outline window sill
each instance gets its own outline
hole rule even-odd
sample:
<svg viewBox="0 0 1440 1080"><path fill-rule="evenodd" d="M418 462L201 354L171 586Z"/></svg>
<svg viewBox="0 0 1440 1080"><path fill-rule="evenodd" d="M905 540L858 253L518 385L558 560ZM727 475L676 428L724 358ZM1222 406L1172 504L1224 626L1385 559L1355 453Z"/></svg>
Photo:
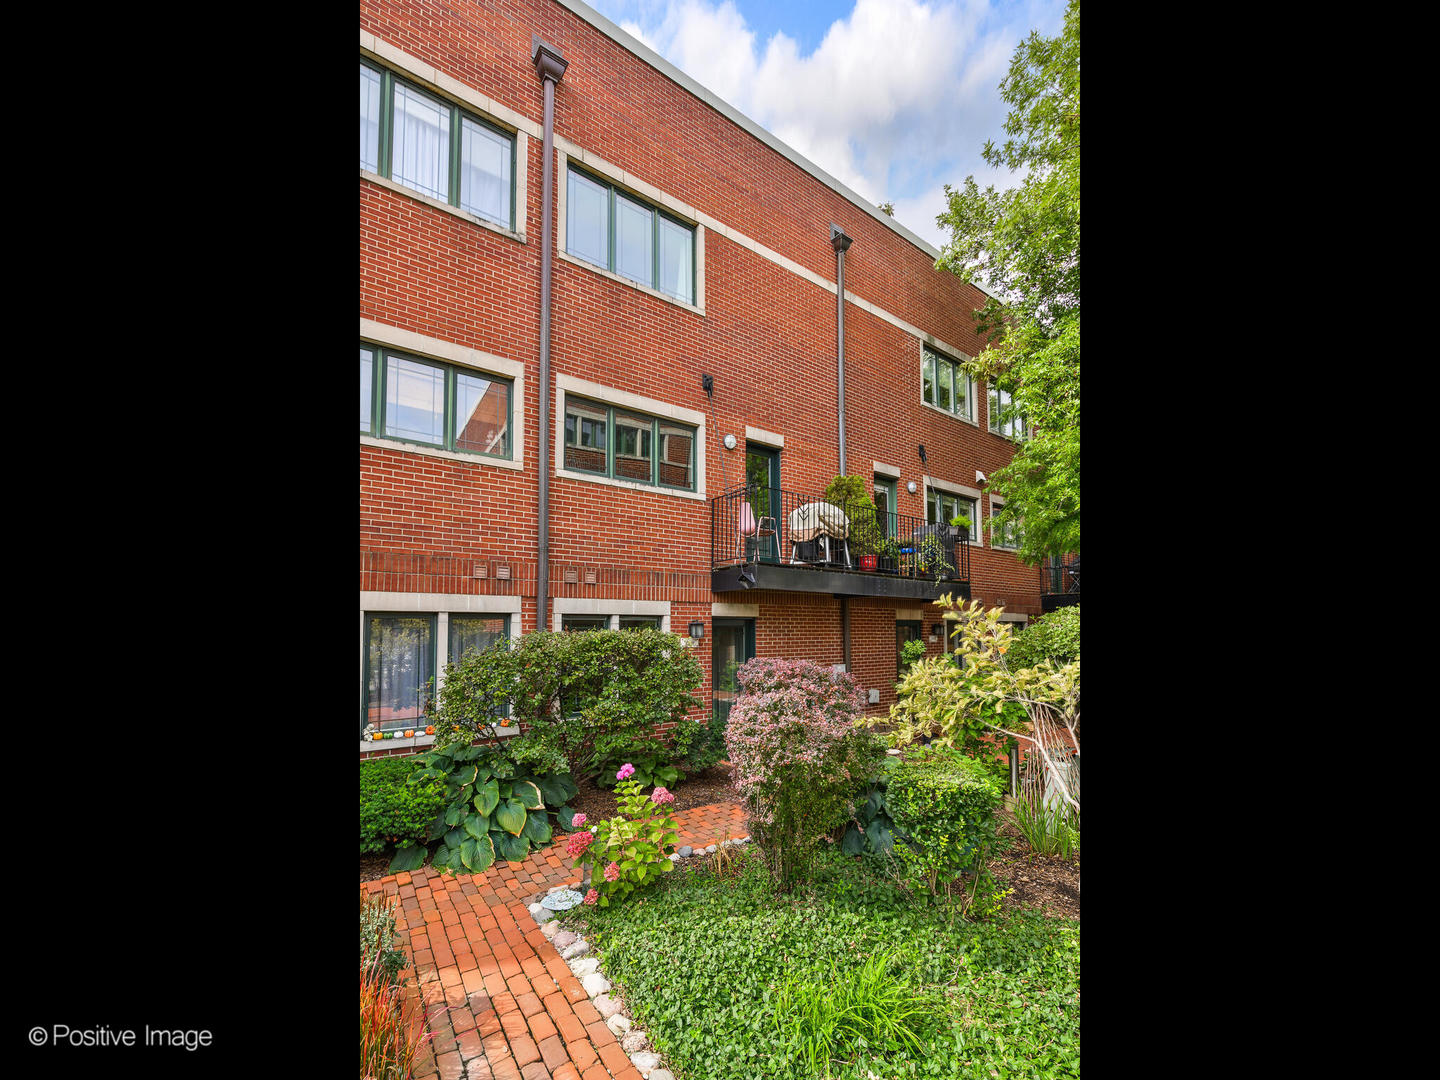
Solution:
<svg viewBox="0 0 1440 1080"><path fill-rule="evenodd" d="M468 223L476 225L522 244L527 243L525 234L512 231L495 223L467 212L457 207L425 195L361 167L360 172L361 179L423 204L445 212Z"/></svg>
<svg viewBox="0 0 1440 1080"><path fill-rule="evenodd" d="M938 414L978 429L978 422L976 421L954 413L924 401L922 397L921 403L922 407Z"/></svg>
<svg viewBox="0 0 1440 1080"><path fill-rule="evenodd" d="M360 742L360 753L399 749L418 750L431 746L435 740L434 735L418 735L412 738L400 738L365 741ZM504 727L496 729L496 736L506 738L519 734L519 727Z"/></svg>
<svg viewBox="0 0 1440 1080"><path fill-rule="evenodd" d="M672 305L700 316L705 317L704 308L678 299L658 290L617 274L590 262L572 255L563 249L557 249L557 256L567 262L666 302Z"/></svg>
<svg viewBox="0 0 1440 1080"><path fill-rule="evenodd" d="M482 455L461 453L380 437L360 434L360 445L397 450L424 456L441 458L446 460L493 466L523 472L523 463L508 459Z"/></svg>
<svg viewBox="0 0 1440 1080"><path fill-rule="evenodd" d="M660 494L705 502L707 497L703 492L693 491L616 479L609 477L566 470L562 468L556 468L554 476L641 492Z"/></svg>

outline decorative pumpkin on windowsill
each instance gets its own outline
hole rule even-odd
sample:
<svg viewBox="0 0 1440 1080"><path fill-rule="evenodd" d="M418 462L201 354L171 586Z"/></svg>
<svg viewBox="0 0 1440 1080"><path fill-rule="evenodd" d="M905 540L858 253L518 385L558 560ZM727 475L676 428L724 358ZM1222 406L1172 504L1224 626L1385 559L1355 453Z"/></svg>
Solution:
<svg viewBox="0 0 1440 1080"><path fill-rule="evenodd" d="M425 735L432 735L435 733L435 729L434 725L428 725L425 729Z"/></svg>
<svg viewBox="0 0 1440 1080"><path fill-rule="evenodd" d="M412 729L407 729L404 734L404 738L413 738L415 735L415 731Z"/></svg>

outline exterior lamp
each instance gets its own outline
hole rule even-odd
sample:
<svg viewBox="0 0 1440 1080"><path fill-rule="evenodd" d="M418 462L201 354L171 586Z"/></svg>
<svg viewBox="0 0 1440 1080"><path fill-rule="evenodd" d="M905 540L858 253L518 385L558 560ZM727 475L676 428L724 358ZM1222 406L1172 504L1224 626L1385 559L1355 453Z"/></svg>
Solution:
<svg viewBox="0 0 1440 1080"><path fill-rule="evenodd" d="M907 489L908 493L912 494L916 493L917 487L916 483L912 480L907 483Z"/></svg>
<svg viewBox="0 0 1440 1080"><path fill-rule="evenodd" d="M704 624L700 621L691 621L688 628L691 639L697 642L703 639L704 633Z"/></svg>

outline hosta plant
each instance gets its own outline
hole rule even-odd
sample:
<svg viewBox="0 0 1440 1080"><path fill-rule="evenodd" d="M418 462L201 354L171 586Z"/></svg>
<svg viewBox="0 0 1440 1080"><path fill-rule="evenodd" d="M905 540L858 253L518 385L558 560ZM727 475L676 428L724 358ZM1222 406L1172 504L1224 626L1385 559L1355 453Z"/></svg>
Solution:
<svg viewBox="0 0 1440 1080"><path fill-rule="evenodd" d="M643 787L658 785L668 786L673 785L681 778L681 771L673 765L660 763L664 760L668 760L668 756L654 753L631 755L624 759L634 770L633 782ZM619 773L606 770L596 780L597 786L614 787L619 783L614 777ZM616 761L610 766L616 770L622 762Z"/></svg>
<svg viewBox="0 0 1440 1080"><path fill-rule="evenodd" d="M674 867L666 852L678 841L678 832L667 808L675 797L661 785L647 797L641 784L633 780L634 766L627 762L617 773L617 816L599 824L590 831L573 833L566 850L576 860L575 866L590 868L590 885L584 903L605 907L654 882Z"/></svg>
<svg viewBox="0 0 1440 1080"><path fill-rule="evenodd" d="M429 840L442 840L430 861L433 868L444 872L479 873L488 869L497 858L517 862L551 839L553 831L546 806L555 807L560 824L568 828L574 812L562 805L579 790L567 774L526 775L497 747L452 745L422 755L423 766L412 775L411 784L440 779L445 785L446 807L430 825ZM389 871L417 869L424 862L425 846L411 845L398 849Z"/></svg>

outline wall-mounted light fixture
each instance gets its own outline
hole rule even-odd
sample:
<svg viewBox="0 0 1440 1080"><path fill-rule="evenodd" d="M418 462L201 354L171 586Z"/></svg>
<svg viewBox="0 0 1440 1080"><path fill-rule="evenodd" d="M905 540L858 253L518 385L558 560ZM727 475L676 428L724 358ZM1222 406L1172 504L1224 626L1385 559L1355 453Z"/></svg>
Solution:
<svg viewBox="0 0 1440 1080"><path fill-rule="evenodd" d="M737 444L737 440L733 434L726 434L723 439L723 444L727 450L733 450Z"/></svg>
<svg viewBox="0 0 1440 1080"><path fill-rule="evenodd" d="M911 494L915 494L917 490L917 484L912 480L907 483L907 491Z"/></svg>
<svg viewBox="0 0 1440 1080"><path fill-rule="evenodd" d="M688 628L691 639L697 642L703 638L704 634L704 624L700 621L691 621Z"/></svg>
<svg viewBox="0 0 1440 1080"><path fill-rule="evenodd" d="M975 475L977 483L984 485L987 481L985 474L981 471L977 469Z"/></svg>

